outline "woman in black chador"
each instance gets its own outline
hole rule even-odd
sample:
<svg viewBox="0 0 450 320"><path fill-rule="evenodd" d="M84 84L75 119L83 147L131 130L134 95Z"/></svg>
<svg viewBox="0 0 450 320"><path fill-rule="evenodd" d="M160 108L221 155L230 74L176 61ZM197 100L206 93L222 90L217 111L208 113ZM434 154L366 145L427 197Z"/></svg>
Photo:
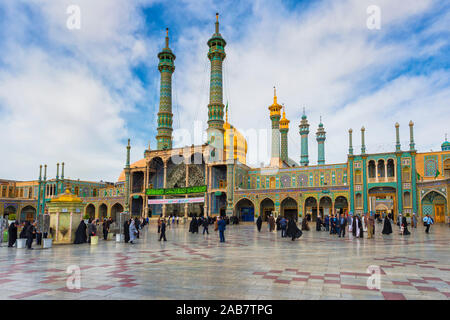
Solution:
<svg viewBox="0 0 450 320"><path fill-rule="evenodd" d="M292 238L292 242L293 241L296 239L301 237L302 236L302 232L297 226L294 220L292 219L290 219L288 223L287 231L286 232L287 236Z"/></svg>
<svg viewBox="0 0 450 320"><path fill-rule="evenodd" d="M402 219L402 226L404 227L403 234L404 235L410 235L410 233L407 227L408 227L408 225L407 220L405 216L403 216Z"/></svg>
<svg viewBox="0 0 450 320"><path fill-rule="evenodd" d="M322 221L320 217L321 216L318 216L316 222L316 231L321 231Z"/></svg>
<svg viewBox="0 0 450 320"><path fill-rule="evenodd" d="M190 225L190 229L189 231L193 233L198 233L198 222L196 216L194 216L191 221Z"/></svg>
<svg viewBox="0 0 450 320"><path fill-rule="evenodd" d="M387 234L387 235L392 233L392 229L390 221L389 216L386 216L384 219L384 224L382 232L382 234Z"/></svg>
<svg viewBox="0 0 450 320"><path fill-rule="evenodd" d="M16 241L17 239L17 221L15 221L11 223L8 229L8 247L12 247Z"/></svg>
<svg viewBox="0 0 450 320"><path fill-rule="evenodd" d="M259 232L261 231L262 223L262 219L260 215L257 219L256 223L258 231Z"/></svg>
<svg viewBox="0 0 450 320"><path fill-rule="evenodd" d="M126 220L124 223L124 237L125 243L128 243L130 239L129 226L130 228L130 220Z"/></svg>
<svg viewBox="0 0 450 320"><path fill-rule="evenodd" d="M86 231L87 227L83 219L81 221L76 231L75 235L75 239L74 244L79 244L86 243L87 241L87 235Z"/></svg>

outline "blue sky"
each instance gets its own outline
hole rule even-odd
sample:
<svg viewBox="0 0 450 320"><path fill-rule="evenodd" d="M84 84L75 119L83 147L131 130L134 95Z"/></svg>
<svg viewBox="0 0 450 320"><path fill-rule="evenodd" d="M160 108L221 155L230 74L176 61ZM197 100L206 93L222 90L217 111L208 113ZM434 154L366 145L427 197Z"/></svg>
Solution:
<svg viewBox="0 0 450 320"><path fill-rule="evenodd" d="M414 120L416 144L419 151L439 150L445 133L449 133L450 69L450 3L443 1L419 0L407 5L399 1L343 0L339 1L228 1L76 0L7 0L0 3L0 124L2 128L0 147L5 152L0 169L0 177L25 180L37 178L39 164L48 163L51 176L55 174L57 162L65 161L68 177L84 179L115 181L124 165L126 138L132 138L132 159L139 160L149 141L155 149L156 117L159 95L159 78L157 54L164 44L164 29L170 27L170 46L176 55L173 91L174 129L192 132L194 120L200 120L206 129L209 82L209 65L206 42L214 31L215 11L220 13L220 31L227 42L224 66L224 99L229 102L231 122L245 134L270 128L267 106L272 103L273 85L277 86L278 101L285 104L287 117L291 120L289 135L289 154L292 159L299 161L300 147L298 128L303 107L307 110L310 126L310 162L316 164L317 146L314 136L321 115L327 132L326 159L327 163L346 162L347 129L354 128L354 146L359 146L359 129L365 125L367 152L392 151L395 143L395 121L400 123L402 144L406 149L408 141L408 121ZM249 141L249 153L253 166L268 160L269 147ZM66 28L67 6L77 4L81 11L81 30L70 30ZM381 30L369 30L366 25L368 5L378 5L381 11Z"/></svg>

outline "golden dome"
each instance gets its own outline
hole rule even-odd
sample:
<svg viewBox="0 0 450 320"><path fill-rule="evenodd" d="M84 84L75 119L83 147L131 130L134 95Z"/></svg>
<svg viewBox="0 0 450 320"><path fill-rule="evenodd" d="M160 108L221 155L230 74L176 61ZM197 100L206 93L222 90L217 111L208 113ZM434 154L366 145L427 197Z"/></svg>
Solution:
<svg viewBox="0 0 450 320"><path fill-rule="evenodd" d="M277 103L276 89L274 86L274 101L272 105L270 107L269 105L270 114L271 118L273 116L279 116L281 115L280 112L282 108L282 106Z"/></svg>
<svg viewBox="0 0 450 320"><path fill-rule="evenodd" d="M289 125L290 121L287 119L285 114L284 107L283 108L283 115L280 121L280 129L287 129L287 130L289 129Z"/></svg>
<svg viewBox="0 0 450 320"><path fill-rule="evenodd" d="M130 169L133 168L141 168L146 166L146 158L142 159L133 163L130 165ZM125 170L122 170L122 171L119 177L117 182L125 182Z"/></svg>
<svg viewBox="0 0 450 320"><path fill-rule="evenodd" d="M243 164L246 164L247 142L243 135L235 128L228 122L228 117L226 112L226 120L223 126L225 130L224 137L224 146L225 158L228 159L229 145L229 131L227 130L232 130L233 137L234 155L234 159L238 161Z"/></svg>
<svg viewBox="0 0 450 320"><path fill-rule="evenodd" d="M60 194L51 200L49 201L52 202L64 202L81 203L83 200L70 192L69 188L68 187L65 191L65 193Z"/></svg>

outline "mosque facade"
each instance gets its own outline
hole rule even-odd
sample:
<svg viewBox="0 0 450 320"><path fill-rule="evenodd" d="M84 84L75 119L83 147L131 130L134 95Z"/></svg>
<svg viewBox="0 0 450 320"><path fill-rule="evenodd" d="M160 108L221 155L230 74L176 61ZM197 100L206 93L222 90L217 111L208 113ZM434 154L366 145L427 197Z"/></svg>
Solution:
<svg viewBox="0 0 450 320"><path fill-rule="evenodd" d="M158 55L160 76L160 100L157 121L156 150L145 149L143 159L130 164L131 144L128 140L126 163L116 183L65 180L64 175L48 180L40 174L38 180L25 182L0 180L0 214L19 213L20 219L29 219L34 215L45 213L46 202L68 187L75 194L82 198L85 204L85 215L98 218L109 216L117 218L119 212L126 211L135 216L177 215L187 217L191 215L234 215L245 221L251 221L259 215L265 220L269 214L282 215L296 219L302 218L309 213L314 221L318 215L337 214L394 213L395 220L400 212L410 218L415 213L419 217L429 213L438 222L449 222L450 193L450 143L446 140L438 152L418 153L414 140L414 122L409 122L409 146L400 146L399 123L394 125L396 140L390 153L367 153L365 145L365 127L361 128L361 150L353 149L353 130L349 130L347 162L327 165L325 154L326 132L321 120L314 135L318 152L317 165L310 165L308 139L312 129L304 112L299 122L298 131L301 154L298 162L290 158L287 138L291 123L286 117L286 109L278 103L275 89L273 101L268 107L268 115L271 125L271 153L270 164L266 167L253 168L247 165L247 140L228 120L228 111L223 102L223 86L222 65L226 55L225 48L227 44L220 32L217 14L215 25L215 31L207 43L209 49L207 55L211 65L207 129L207 140L204 144L175 148L172 143L172 77L175 76L175 55L169 47L169 37L167 32L164 47Z"/></svg>

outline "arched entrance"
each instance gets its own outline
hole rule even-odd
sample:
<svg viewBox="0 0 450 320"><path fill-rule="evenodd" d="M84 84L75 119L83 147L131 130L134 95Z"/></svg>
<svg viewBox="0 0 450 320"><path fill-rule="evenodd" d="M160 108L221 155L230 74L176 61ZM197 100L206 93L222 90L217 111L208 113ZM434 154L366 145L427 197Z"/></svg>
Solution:
<svg viewBox="0 0 450 320"><path fill-rule="evenodd" d="M275 207L274 203L271 199L267 198L266 198L260 202L260 214L263 221L267 221L268 218L274 209Z"/></svg>
<svg viewBox="0 0 450 320"><path fill-rule="evenodd" d="M114 220L115 221L120 221L120 213L124 211L124 210L123 206L119 203L115 203L111 208L111 216Z"/></svg>
<svg viewBox="0 0 450 320"><path fill-rule="evenodd" d="M10 206L6 207L6 208L4 212L4 217L8 216L12 214L15 214L16 212L16 208L13 206Z"/></svg>
<svg viewBox="0 0 450 320"><path fill-rule="evenodd" d="M338 215L341 214L347 215L348 213L348 202L346 197L342 196L338 196L335 200L334 206L335 210Z"/></svg>
<svg viewBox="0 0 450 320"><path fill-rule="evenodd" d="M445 222L445 212L447 212L447 202L445 197L441 194L435 191L432 191L424 195L422 199L422 217L428 214L433 218L435 222L440 223Z"/></svg>
<svg viewBox="0 0 450 320"><path fill-rule="evenodd" d="M107 205L105 204L101 204L99 207L99 219L104 220L102 219L107 217Z"/></svg>
<svg viewBox="0 0 450 320"><path fill-rule="evenodd" d="M238 218L242 221L254 221L254 212L255 208L253 202L248 199L245 198L238 201L235 206L235 213Z"/></svg>
<svg viewBox="0 0 450 320"><path fill-rule="evenodd" d="M290 220L292 219L296 221L298 220L298 206L297 201L290 197L287 197L282 201L280 206L281 214L281 215Z"/></svg>
<svg viewBox="0 0 450 320"><path fill-rule="evenodd" d="M330 215L335 213L333 212L332 211L332 200L330 197L326 196L325 196L321 198L319 202L319 213L322 219L327 215Z"/></svg>
<svg viewBox="0 0 450 320"><path fill-rule="evenodd" d="M369 189L369 211L371 212L375 211L375 213L381 217L383 217L388 214L392 213L396 222L397 215L396 194L396 189L392 187L377 187Z"/></svg>
<svg viewBox="0 0 450 320"><path fill-rule="evenodd" d="M90 205L86 206L85 213L87 215L92 219L95 219L95 206L92 204L88 204Z"/></svg>
<svg viewBox="0 0 450 320"><path fill-rule="evenodd" d="M31 222L35 220L36 218L36 210L34 207L29 205L29 206L24 207L21 211L20 216L20 220L21 222L25 221L29 221Z"/></svg>
<svg viewBox="0 0 450 320"><path fill-rule="evenodd" d="M143 199L142 196L133 196L131 204L131 214L134 216L139 216L139 218L142 214L143 203Z"/></svg>
<svg viewBox="0 0 450 320"><path fill-rule="evenodd" d="M312 197L308 197L305 201L305 208L304 213L305 211L305 218L308 213L311 217L312 221L316 221L317 219L318 208L317 207L317 202L316 198Z"/></svg>

